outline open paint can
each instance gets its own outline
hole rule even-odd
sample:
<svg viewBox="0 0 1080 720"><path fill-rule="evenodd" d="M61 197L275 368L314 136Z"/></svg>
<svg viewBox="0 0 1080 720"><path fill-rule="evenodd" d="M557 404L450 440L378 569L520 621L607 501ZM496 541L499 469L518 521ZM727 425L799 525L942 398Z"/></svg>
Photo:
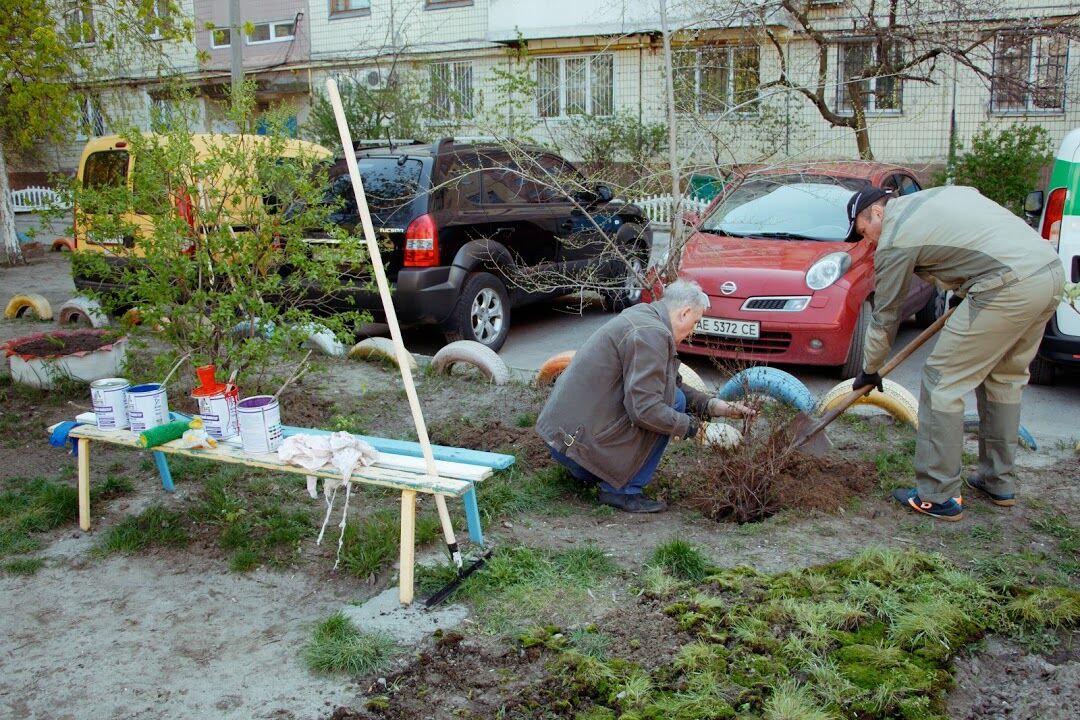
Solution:
<svg viewBox="0 0 1080 720"><path fill-rule="evenodd" d="M259 395L240 400L238 404L239 424L239 431L244 451L252 453L267 453L276 451L283 441L279 404L275 397L268 395Z"/></svg>
<svg viewBox="0 0 1080 720"><path fill-rule="evenodd" d="M125 429L129 426L126 402L126 392L131 384L124 378L106 378L93 381L90 386L93 410L96 416L97 427L104 430L114 430Z"/></svg>
<svg viewBox="0 0 1080 720"><path fill-rule="evenodd" d="M234 437L239 433L238 392L236 385L218 383L215 379L215 366L211 364L195 369L201 385L192 391L192 398L196 400L204 428L209 436L218 440Z"/></svg>
<svg viewBox="0 0 1080 720"><path fill-rule="evenodd" d="M126 392L126 408L131 431L136 434L169 422L169 413L168 402L165 387L159 383L148 383L129 387Z"/></svg>

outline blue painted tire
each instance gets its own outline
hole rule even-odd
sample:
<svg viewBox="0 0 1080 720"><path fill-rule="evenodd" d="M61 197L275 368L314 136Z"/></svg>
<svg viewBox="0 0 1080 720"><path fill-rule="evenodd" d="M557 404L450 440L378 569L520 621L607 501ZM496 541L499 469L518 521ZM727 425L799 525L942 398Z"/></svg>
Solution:
<svg viewBox="0 0 1080 720"><path fill-rule="evenodd" d="M1034 437L1025 427L1021 425L1018 432L1018 443L1024 448L1035 451L1039 448ZM964 417L964 430L967 432L978 432L979 428L979 416L975 413L967 413Z"/></svg>
<svg viewBox="0 0 1080 720"><path fill-rule="evenodd" d="M790 374L775 368L759 366L750 368L740 372L731 378L717 393L717 397L724 400L736 400L744 398L748 394L758 394L765 395L807 414L812 414L817 406L817 400L801 381Z"/></svg>

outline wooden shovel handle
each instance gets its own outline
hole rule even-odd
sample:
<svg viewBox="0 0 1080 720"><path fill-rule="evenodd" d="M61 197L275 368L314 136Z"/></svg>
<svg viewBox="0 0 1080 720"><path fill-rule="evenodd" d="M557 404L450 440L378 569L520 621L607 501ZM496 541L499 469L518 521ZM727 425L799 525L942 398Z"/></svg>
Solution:
<svg viewBox="0 0 1080 720"><path fill-rule="evenodd" d="M883 378L889 374L928 340L939 332L956 308L951 306L937 320L925 329L914 339L894 355L879 371L879 375ZM829 424L845 411L861 397L869 393L874 386L867 385L860 388L855 388L824 416L819 423L819 427L823 427Z"/></svg>

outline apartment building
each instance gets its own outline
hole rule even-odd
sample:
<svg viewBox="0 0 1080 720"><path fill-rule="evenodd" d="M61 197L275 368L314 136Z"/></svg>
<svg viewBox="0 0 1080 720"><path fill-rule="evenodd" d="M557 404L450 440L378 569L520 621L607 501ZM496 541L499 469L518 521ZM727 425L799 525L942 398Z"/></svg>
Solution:
<svg viewBox="0 0 1080 720"><path fill-rule="evenodd" d="M434 136L449 119L458 131L474 134L525 132L535 140L573 150L567 136L591 122L619 119L637 127L668 122L664 27L671 31L673 88L681 154L701 165L785 159L852 158L860 152L852 129L831 124L822 114L845 120L857 113L865 116L870 148L877 159L914 164L942 163L953 139L964 145L984 125L1039 124L1055 142L1080 123L1080 76L1073 56L1080 43L1051 26L1075 27L1069 3L1016 0L975 21L931 12L917 18L922 36L910 28L884 39L865 32L860 10L841 0L808 0L799 6L826 42L815 43L798 17L778 6L739 7L725 0L689 0L671 4L665 20L657 3L623 0L240 0L242 27L230 26L227 1L191 0L185 9L195 18L195 38L174 50L176 71L196 90L196 118L206 129L227 129L220 104L227 93L233 42L241 42L244 73L256 78L260 105L289 104L301 133L313 95L322 92L327 77L344 77L373 92L392 92L408 80L426 88L430 112L424 123ZM169 112L157 78L132 75L88 94L85 133L108 132L110 116L151 128L156 113ZM937 42L939 51L917 67L867 76L866 68L901 67L904 59L926 52ZM522 78L510 103L506 92L512 78Z"/></svg>

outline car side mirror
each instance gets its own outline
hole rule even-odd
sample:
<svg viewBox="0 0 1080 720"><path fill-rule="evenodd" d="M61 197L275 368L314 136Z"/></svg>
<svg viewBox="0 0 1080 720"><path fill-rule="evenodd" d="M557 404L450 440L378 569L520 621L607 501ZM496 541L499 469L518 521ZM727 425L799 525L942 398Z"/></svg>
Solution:
<svg viewBox="0 0 1080 720"><path fill-rule="evenodd" d="M614 196L610 187L603 184L598 184L595 191L596 201L600 203L606 203L611 201Z"/></svg>
<svg viewBox="0 0 1080 720"><path fill-rule="evenodd" d="M695 227L700 223L700 215L694 211L684 211L682 214L682 221L686 226Z"/></svg>
<svg viewBox="0 0 1080 720"><path fill-rule="evenodd" d="M1037 190L1028 193L1024 203L1024 211L1026 215L1031 216L1037 215L1042 212L1044 204L1044 194L1042 190Z"/></svg>

